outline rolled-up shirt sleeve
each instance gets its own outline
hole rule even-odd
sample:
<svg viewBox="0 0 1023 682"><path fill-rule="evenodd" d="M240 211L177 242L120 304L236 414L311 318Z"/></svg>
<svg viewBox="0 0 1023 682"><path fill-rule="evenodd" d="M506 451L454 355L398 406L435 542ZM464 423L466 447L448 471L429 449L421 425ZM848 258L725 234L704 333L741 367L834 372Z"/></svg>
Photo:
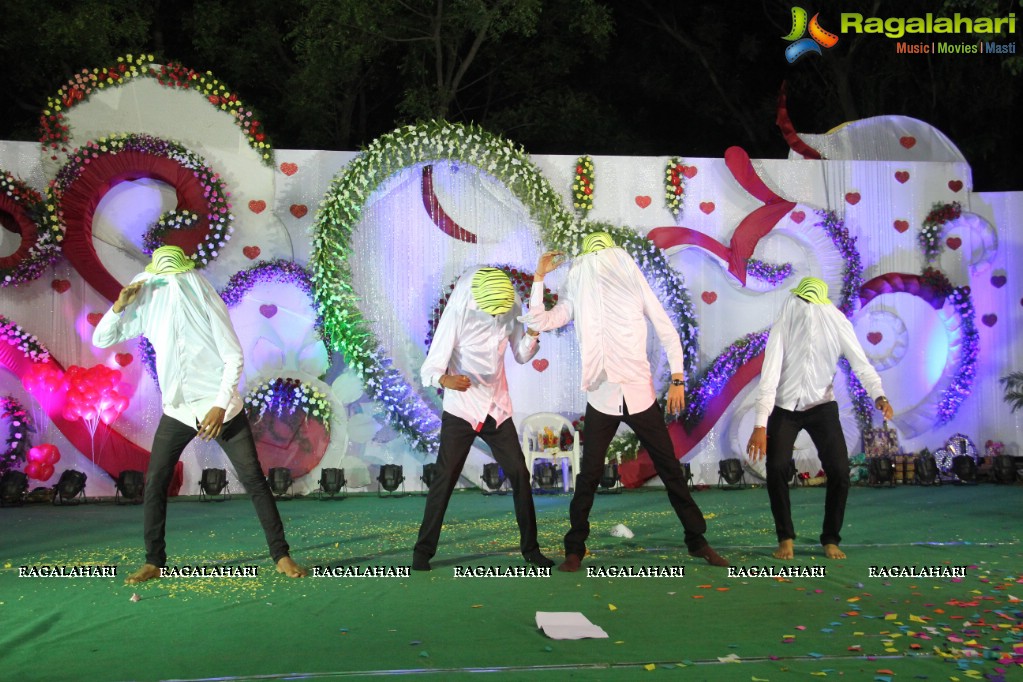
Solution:
<svg viewBox="0 0 1023 682"><path fill-rule="evenodd" d="M542 282L534 281L531 291L528 313L517 318L526 326L537 331L548 331L560 328L571 322L574 316L574 310L571 301L564 297L550 310L546 310L543 301L544 286Z"/></svg>

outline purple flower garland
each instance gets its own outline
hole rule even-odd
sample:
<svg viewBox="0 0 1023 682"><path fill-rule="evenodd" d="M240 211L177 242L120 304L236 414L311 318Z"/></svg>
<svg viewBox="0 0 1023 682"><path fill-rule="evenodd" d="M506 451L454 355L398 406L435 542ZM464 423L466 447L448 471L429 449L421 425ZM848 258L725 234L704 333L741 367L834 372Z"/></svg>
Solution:
<svg viewBox="0 0 1023 682"><path fill-rule="evenodd" d="M6 396L0 396L0 417L9 421L8 436L4 451L0 455L0 474L15 467L26 459L26 453L30 448L31 440L28 434L35 431L32 419L21 403L11 395Z"/></svg>

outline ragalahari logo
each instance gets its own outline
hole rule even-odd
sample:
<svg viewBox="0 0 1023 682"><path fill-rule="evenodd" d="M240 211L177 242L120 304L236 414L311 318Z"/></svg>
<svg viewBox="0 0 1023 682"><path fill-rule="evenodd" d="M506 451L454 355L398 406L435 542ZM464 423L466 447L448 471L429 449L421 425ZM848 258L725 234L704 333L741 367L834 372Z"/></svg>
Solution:
<svg viewBox="0 0 1023 682"><path fill-rule="evenodd" d="M790 33L782 39L792 42L785 50L786 59L790 64L811 53L822 54L821 47L832 48L838 41L838 36L822 28L818 22L819 12L807 21L808 13L803 8L795 6L792 9L792 27ZM803 37L808 30L810 37Z"/></svg>

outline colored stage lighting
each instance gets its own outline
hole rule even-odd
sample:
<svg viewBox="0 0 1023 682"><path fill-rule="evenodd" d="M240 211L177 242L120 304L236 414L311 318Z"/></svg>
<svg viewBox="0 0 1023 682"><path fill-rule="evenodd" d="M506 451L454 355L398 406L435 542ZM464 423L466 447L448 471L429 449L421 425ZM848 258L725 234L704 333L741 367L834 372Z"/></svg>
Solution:
<svg viewBox="0 0 1023 682"><path fill-rule="evenodd" d="M744 487L745 483L742 462L736 458L729 458L719 461L719 479L718 483L719 487L730 486Z"/></svg>
<svg viewBox="0 0 1023 682"><path fill-rule="evenodd" d="M320 492L333 496L339 493L347 484L345 473L343 468L322 468L319 483Z"/></svg>
<svg viewBox="0 0 1023 682"><path fill-rule="evenodd" d="M283 467L274 467L269 470L269 484L275 496L280 497L287 496L292 485L292 478L290 469Z"/></svg>
<svg viewBox="0 0 1023 682"><path fill-rule="evenodd" d="M13 470L6 471L0 479L0 505L21 504L24 500L28 490L29 485L27 476L24 472Z"/></svg>
<svg viewBox="0 0 1023 682"><path fill-rule="evenodd" d="M481 478L488 488L490 492L495 492L499 490L506 480L504 473L498 463L488 463L484 465Z"/></svg>
<svg viewBox="0 0 1023 682"><path fill-rule="evenodd" d="M115 502L120 503L125 502L138 503L142 501L144 492L144 475L142 471L134 470L122 470L119 475L115 483Z"/></svg>
<svg viewBox="0 0 1023 682"><path fill-rule="evenodd" d="M377 480L382 490L393 493L402 485L404 480L403 469L402 465L386 464L381 466Z"/></svg>
<svg viewBox="0 0 1023 682"><path fill-rule="evenodd" d="M85 473L75 470L65 470L62 474L56 485L56 494L55 503L66 504L74 501L77 503L85 500L84 490L87 477Z"/></svg>
<svg viewBox="0 0 1023 682"><path fill-rule="evenodd" d="M228 487L227 473L225 469L211 468L207 468L202 471L199 485L200 489L200 502L207 497L212 497L220 494Z"/></svg>

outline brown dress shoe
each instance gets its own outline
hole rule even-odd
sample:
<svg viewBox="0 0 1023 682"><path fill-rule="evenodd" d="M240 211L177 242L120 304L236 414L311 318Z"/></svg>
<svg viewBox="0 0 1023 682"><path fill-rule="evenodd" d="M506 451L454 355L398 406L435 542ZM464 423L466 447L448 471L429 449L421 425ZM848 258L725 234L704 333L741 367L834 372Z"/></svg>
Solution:
<svg viewBox="0 0 1023 682"><path fill-rule="evenodd" d="M567 554L564 562L558 566L558 570L562 572L576 572L580 570L581 564L581 558L575 554Z"/></svg>

